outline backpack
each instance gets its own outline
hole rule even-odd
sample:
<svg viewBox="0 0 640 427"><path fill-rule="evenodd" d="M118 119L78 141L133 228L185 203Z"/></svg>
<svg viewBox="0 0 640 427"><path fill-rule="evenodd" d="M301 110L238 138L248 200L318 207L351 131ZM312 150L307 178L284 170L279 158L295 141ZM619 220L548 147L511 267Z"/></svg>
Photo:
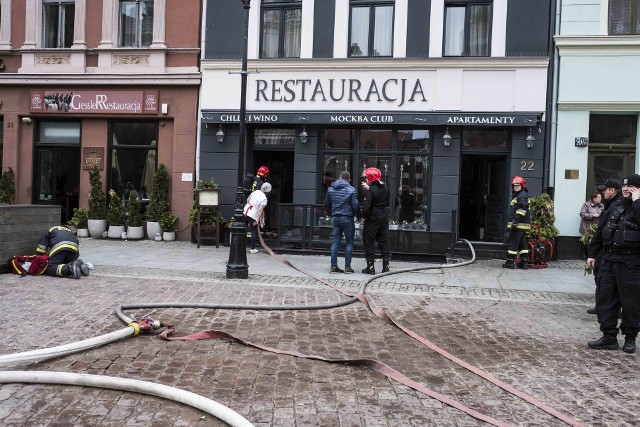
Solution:
<svg viewBox="0 0 640 427"><path fill-rule="evenodd" d="M30 275L41 275L47 270L49 258L48 255L34 255L30 256L12 256L9 261L12 272L21 276Z"/></svg>

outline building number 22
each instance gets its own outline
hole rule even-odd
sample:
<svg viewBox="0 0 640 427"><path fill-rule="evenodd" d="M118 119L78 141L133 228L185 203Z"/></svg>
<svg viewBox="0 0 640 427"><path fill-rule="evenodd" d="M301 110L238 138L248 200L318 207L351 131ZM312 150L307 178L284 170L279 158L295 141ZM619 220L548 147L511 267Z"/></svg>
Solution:
<svg viewBox="0 0 640 427"><path fill-rule="evenodd" d="M534 161L521 161L520 164L520 170L523 171L533 171L534 169Z"/></svg>

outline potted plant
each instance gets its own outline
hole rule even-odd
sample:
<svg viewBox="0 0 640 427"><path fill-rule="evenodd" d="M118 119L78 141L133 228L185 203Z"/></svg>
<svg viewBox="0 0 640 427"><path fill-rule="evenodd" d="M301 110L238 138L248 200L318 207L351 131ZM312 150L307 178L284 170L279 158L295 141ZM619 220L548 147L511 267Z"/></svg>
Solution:
<svg viewBox="0 0 640 427"><path fill-rule="evenodd" d="M129 194L126 208L127 212L127 238L129 239L136 240L144 238L144 227L142 227L141 205L136 192L132 190Z"/></svg>
<svg viewBox="0 0 640 427"><path fill-rule="evenodd" d="M163 231L162 238L166 241L171 241L175 240L176 236L175 232L176 230L176 226L178 219L178 217L167 211L162 214L159 221L161 227Z"/></svg>
<svg viewBox="0 0 640 427"><path fill-rule="evenodd" d="M553 248L557 247L556 241L559 231L555 226L554 203L549 194L544 193L538 196L530 197L529 204L531 219L531 229L528 234L529 239L534 241L538 240L542 241L546 240L550 242ZM538 226L540 234L538 238ZM555 255L558 252L553 251Z"/></svg>
<svg viewBox="0 0 640 427"><path fill-rule="evenodd" d="M159 220L163 213L169 211L169 204L168 200L169 188L169 177L168 172L164 165L160 164L154 175L152 185L149 204L147 210L147 234L149 239L155 239L156 235L162 235L162 230L159 223Z"/></svg>
<svg viewBox="0 0 640 427"><path fill-rule="evenodd" d="M90 185L91 187L89 196L88 217L88 226L90 236L94 238L101 238L107 228L106 211L106 196L102 184L100 172L97 166L94 166L90 172Z"/></svg>
<svg viewBox="0 0 640 427"><path fill-rule="evenodd" d="M77 230L76 233L79 238L89 237L88 222L88 208L74 208L73 212L73 216L69 222L71 225L75 226Z"/></svg>
<svg viewBox="0 0 640 427"><path fill-rule="evenodd" d="M7 204L15 204L15 196L16 192L15 185L15 178L13 170L9 167L7 171L4 172L0 178L0 203Z"/></svg>
<svg viewBox="0 0 640 427"><path fill-rule="evenodd" d="M107 214L107 221L109 226L108 231L108 237L120 239L125 231L125 214L121 199L112 188L109 192L109 206Z"/></svg>

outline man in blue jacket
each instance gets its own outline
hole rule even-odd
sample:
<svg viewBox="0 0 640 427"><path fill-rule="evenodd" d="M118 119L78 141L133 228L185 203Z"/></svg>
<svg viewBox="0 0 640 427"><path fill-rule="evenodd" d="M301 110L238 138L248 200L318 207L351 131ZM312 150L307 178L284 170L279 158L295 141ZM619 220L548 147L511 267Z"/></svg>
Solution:
<svg viewBox="0 0 640 427"><path fill-rule="evenodd" d="M353 186L349 184L350 174L346 170L340 173L340 178L332 183L327 192L324 203L324 208L331 211L333 231L333 240L331 248L331 266L330 273L354 273L351 264L355 230L354 217L361 218L360 210L357 198L357 192ZM337 256L343 233L345 237L345 269L343 270L338 267Z"/></svg>

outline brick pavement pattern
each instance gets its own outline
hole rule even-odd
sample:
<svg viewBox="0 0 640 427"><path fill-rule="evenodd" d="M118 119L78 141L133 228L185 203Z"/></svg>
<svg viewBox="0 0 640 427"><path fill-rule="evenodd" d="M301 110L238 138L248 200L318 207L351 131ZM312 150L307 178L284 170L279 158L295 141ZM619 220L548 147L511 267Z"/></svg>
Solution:
<svg viewBox="0 0 640 427"><path fill-rule="evenodd" d="M404 325L466 361L588 425L640 425L638 383L638 355L614 351L587 350L586 341L599 337L596 319L585 312L593 298L589 295L429 285L403 285L400 278L371 287L370 299ZM166 342L151 334L120 341L100 348L16 369L46 370L109 375L152 381L181 388L209 397L237 411L257 426L471 426L483 423L367 369L282 356L223 341ZM329 303L345 298L336 292L308 279L251 274L249 281L226 280L223 275L113 267L80 280L0 275L0 354L39 349L111 332L125 326L114 314L114 307L125 303L178 302L279 305ZM379 319L359 303L331 310L286 312L156 309L152 317L174 324L181 335L214 328L263 345L332 357L378 359L430 388L511 425L565 425L558 420L450 362ZM4 426L66 426L70 425L131 426L214 426L225 425L200 411L158 398L123 392L76 387L8 384L0 386L0 423ZM335 282L346 289L358 289L359 281L346 280ZM138 318L149 313L138 311L134 313ZM493 274L503 274L497 266Z"/></svg>

